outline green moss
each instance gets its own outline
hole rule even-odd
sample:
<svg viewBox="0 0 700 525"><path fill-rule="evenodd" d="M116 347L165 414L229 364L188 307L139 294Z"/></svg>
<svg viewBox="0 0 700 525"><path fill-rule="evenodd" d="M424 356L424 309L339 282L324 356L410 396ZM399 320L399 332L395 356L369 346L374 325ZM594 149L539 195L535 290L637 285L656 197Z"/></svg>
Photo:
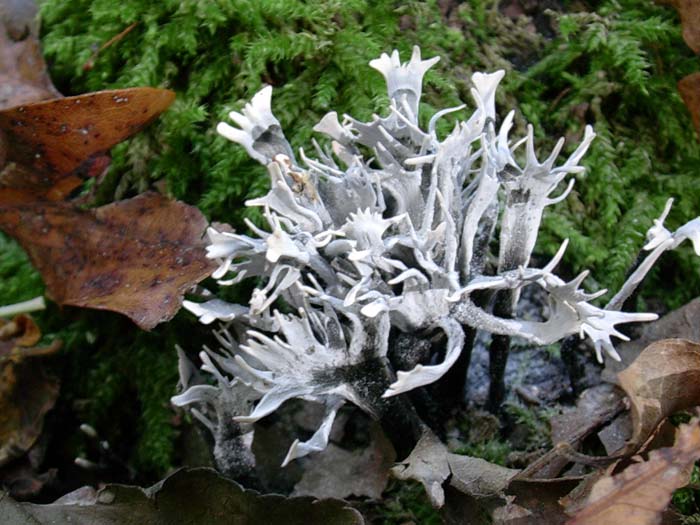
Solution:
<svg viewBox="0 0 700 525"><path fill-rule="evenodd" d="M480 458L505 467L508 455L513 450L512 445L505 441L498 439L491 439L483 442L467 444L455 450L455 453Z"/></svg>
<svg viewBox="0 0 700 525"><path fill-rule="evenodd" d="M375 523L385 525L401 525L409 523L414 523L424 525L438 525L443 523L439 511L433 508L422 485L416 482L401 482L394 480L390 480L390 485L384 493L381 504L374 504L368 503L359 506L368 523Z"/></svg>
<svg viewBox="0 0 700 525"><path fill-rule="evenodd" d="M700 150L685 108L677 92L676 81L698 67L697 60L681 39L680 28L675 11L649 3L625 0L600 2L595 12L570 14L559 17L560 36L549 44L541 60L522 74L518 82L524 116L542 126L538 133L553 136L579 133L585 123L593 124L598 136L585 160L588 170L578 183L572 196L546 214L540 249L550 253L564 236L572 240L565 260L575 272L591 267L601 287L617 288L644 241L643 237L653 218L658 216L667 197L676 197L676 203L668 224L673 228L696 216L700 207L700 186L694 182L700 172ZM664 263L675 271L654 274L645 289L646 295L676 307L695 296L700 288L698 265L690 249L684 247L675 253L666 255Z"/></svg>
<svg viewBox="0 0 700 525"><path fill-rule="evenodd" d="M175 465L174 443L177 436L173 421L174 413L169 402L177 383L177 355L174 349L176 342L187 348L200 348L196 322L184 316L151 332L142 332L127 319L105 312L80 312L76 320L76 310L70 308L63 316L51 308L46 314L43 326L53 337L64 340L61 400L63 404L70 406L77 420L75 432L79 423L88 423L98 430L101 439L107 440L116 454L136 471L140 481L146 483L156 481Z"/></svg>
<svg viewBox="0 0 700 525"><path fill-rule="evenodd" d="M672 501L673 504L682 514L686 515L700 517L700 510L698 490L695 488L688 487L677 490L674 494ZM690 484L696 487L700 484L700 470L697 465L694 465L690 480ZM686 523L693 523L693 521L689 521Z"/></svg>
<svg viewBox="0 0 700 525"><path fill-rule="evenodd" d="M18 244L0 232L0 306L31 299L43 293L43 286L40 275L29 263L27 256Z"/></svg>

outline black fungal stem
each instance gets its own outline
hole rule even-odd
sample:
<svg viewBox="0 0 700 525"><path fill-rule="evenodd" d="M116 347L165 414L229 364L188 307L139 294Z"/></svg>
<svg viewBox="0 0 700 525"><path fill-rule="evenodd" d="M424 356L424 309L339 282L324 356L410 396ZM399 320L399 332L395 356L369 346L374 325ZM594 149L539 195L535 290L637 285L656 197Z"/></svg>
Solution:
<svg viewBox="0 0 700 525"><path fill-rule="evenodd" d="M489 375L490 379L489 392L489 396L486 409L495 414L498 413L505 398L505 372L510 348L511 340L510 336L493 334L489 350ZM495 316L503 318L512 318L513 314L513 292L510 290L501 290L496 295L493 312Z"/></svg>
<svg viewBox="0 0 700 525"><path fill-rule="evenodd" d="M372 410L379 421L384 432L395 448L398 460L403 459L412 452L426 428L425 424L418 415L408 396L404 394L383 398L382 395L396 379L388 361L383 359L374 359L364 363L358 370L359 374L353 385L362 399Z"/></svg>

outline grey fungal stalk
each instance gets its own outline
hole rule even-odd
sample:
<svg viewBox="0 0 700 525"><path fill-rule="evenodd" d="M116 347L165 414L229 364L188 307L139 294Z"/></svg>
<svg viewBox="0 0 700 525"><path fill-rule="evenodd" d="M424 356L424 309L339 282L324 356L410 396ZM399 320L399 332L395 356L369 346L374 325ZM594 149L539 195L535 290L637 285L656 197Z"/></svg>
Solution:
<svg viewBox="0 0 700 525"><path fill-rule="evenodd" d="M262 209L267 228L248 223L252 235L209 228L208 256L220 264L213 275L222 286L250 280L258 284L247 305L230 304L218 299L183 304L205 324L219 321L220 350L202 352L203 368L218 385L190 384L191 371L182 354L182 394L172 399L176 405L187 405L216 435L227 416L235 427L233 438L243 449L254 423L294 397L325 405L325 418L310 440L294 442L283 463L326 448L334 419L341 405L350 401L380 421L402 456L407 454L422 432L423 424L405 393L439 381L468 349L467 330L484 330L501 336L517 336L540 346L553 343L575 333L589 339L600 361L604 353L619 360L611 338L627 339L617 328L619 324L654 320L656 314L620 312L621 307L662 252L690 239L700 254L700 218L671 233L662 226L671 203L649 231L648 256L606 308L590 302L606 292L587 293L582 287L585 273L568 282L554 273L567 245L566 239L550 263L539 269L530 266L544 209L565 199L584 168L579 164L596 134L587 126L580 145L562 162L558 161L563 138L543 162L537 158L531 126L522 140L512 140L513 111L498 125L494 99L504 71L472 75L474 111L466 121L458 121L446 137L437 136L437 120L465 106L440 111L431 118L426 131L418 125L423 75L438 59L423 60L416 46L409 62L401 64L397 50L369 63L386 78L390 103L385 116L363 122L330 112L313 129L329 138L327 148L313 141L315 156L301 150L296 158L271 110L271 87L263 88L242 111L229 114L236 127L220 122L217 132L240 145L269 171L271 187L266 196L246 202ZM549 299L547 320L538 322L498 315L482 297L505 292L514 304L526 285L540 286ZM408 351L427 338L441 342L442 351L433 356ZM497 243L498 249L491 257L488 250Z"/></svg>

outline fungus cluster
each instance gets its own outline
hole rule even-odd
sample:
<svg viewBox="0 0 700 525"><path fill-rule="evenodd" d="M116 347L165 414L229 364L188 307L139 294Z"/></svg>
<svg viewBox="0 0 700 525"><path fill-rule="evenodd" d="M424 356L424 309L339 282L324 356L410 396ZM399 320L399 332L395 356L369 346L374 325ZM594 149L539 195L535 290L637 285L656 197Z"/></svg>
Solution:
<svg viewBox="0 0 700 525"><path fill-rule="evenodd" d="M272 413L289 399L299 398L324 404L326 416L310 440L294 442L283 463L326 448L334 419L341 405L351 402L380 420L390 437L409 442L398 454L409 452L424 427L405 393L439 381L471 348L470 331L482 330L503 336L517 336L540 346L577 334L589 339L600 361L604 352L618 360L611 337L626 339L616 325L656 319L656 314L621 312L621 307L661 254L689 238L700 256L700 218L672 233L663 226L671 201L648 234L647 256L606 306L591 302L607 291L586 292L582 287L586 272L568 281L554 273L568 242L543 268L530 267L544 209L565 199L584 168L580 162L596 134L587 126L580 144L567 159L559 161L563 138L545 160L538 160L530 125L525 138L511 139L514 111L498 123L494 95L505 72L472 75L474 109L468 120L457 122L450 133L440 138L435 127L439 119L466 106L444 109L431 117L425 130L418 124L423 75L438 59L422 60L417 46L409 62L401 64L397 51L369 62L386 80L390 104L386 116L363 122L330 111L313 129L330 139L325 147L313 141L314 154L293 151L271 109L272 87L265 87L239 112L229 114L236 127L220 122L217 132L244 147L250 156L267 167L270 178L269 194L246 203L261 208L267 227L260 228L248 221L251 235L209 228L208 256L220 264L212 276L227 287L250 279L256 286L247 304L231 304L218 299L184 305L205 324L217 322L218 351L207 348L201 353L203 368L217 383L196 384L194 368L181 353L181 393L172 399L177 406L187 406L216 436L219 463L233 462L232 455L240 455L233 471L253 464L247 447L254 422ZM513 317L522 288L532 285L540 287L548 297L542 322ZM428 334L440 347L422 345Z"/></svg>

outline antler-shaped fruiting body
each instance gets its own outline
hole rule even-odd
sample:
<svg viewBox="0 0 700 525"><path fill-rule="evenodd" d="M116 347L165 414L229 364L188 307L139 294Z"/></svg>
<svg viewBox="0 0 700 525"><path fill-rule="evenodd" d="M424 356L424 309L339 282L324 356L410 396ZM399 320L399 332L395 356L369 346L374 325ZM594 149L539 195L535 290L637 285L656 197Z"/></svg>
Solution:
<svg viewBox="0 0 700 525"><path fill-rule="evenodd" d="M313 128L329 138L326 148L315 142L316 159L300 150L297 162L271 109L271 87L264 87L240 113L230 113L238 128L222 123L217 129L225 137L243 146L253 158L267 166L272 186L267 194L246 204L261 207L268 227L263 230L250 223L251 236L209 228L208 256L220 263L213 275L224 286L255 278L256 287L248 304L229 304L219 300L183 303L205 323L222 321L220 340L227 353L213 365L211 352L205 353L205 370L215 375L223 392L239 387L253 404L249 412L237 405L236 424L247 425L272 412L288 399L301 398L324 403L327 412L322 424L309 441L293 443L285 462L326 447L335 413L348 400L380 419L407 408L397 395L439 380L458 359L466 342L465 328L522 337L536 344L549 344L575 333L591 340L600 361L603 351L617 360L612 338L626 339L616 325L655 319L657 315L618 312L621 305L661 253L688 238L700 249L700 218L671 233L662 226L669 207L650 231L648 249L652 252L605 309L591 303L606 290L588 294L582 287L586 272L568 283L554 272L566 248L566 240L550 264L541 269L529 267L544 208L564 200L584 167L580 163L595 135L588 125L581 143L562 164L557 164L563 138L544 162L538 161L531 126L523 139L512 141L513 111L497 127L496 90L504 72L472 75L475 108L468 120L457 122L451 133L441 139L435 130L438 119L462 107L437 112L424 130L418 127L422 78L438 59L422 60L416 47L409 63L401 63L397 51L370 62L387 80L390 105L385 116L364 123L331 111ZM498 316L475 297L506 290L516 302L520 290L529 284L541 287L549 298L548 318L542 323ZM443 362L412 362L413 369L395 371L387 356L398 333L444 341ZM193 386L174 400L179 404L222 401L209 387ZM399 420L407 434L415 433L414 415ZM499 246L493 257L487 257L494 244Z"/></svg>

